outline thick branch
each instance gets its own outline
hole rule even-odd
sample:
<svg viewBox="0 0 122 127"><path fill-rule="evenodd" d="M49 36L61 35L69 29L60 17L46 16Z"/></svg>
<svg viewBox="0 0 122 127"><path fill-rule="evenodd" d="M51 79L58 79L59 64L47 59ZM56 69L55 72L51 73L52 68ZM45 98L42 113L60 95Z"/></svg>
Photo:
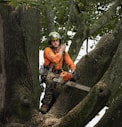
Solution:
<svg viewBox="0 0 122 127"><path fill-rule="evenodd" d="M93 118L96 114L105 104L110 94L110 92L106 85L102 82L99 83L93 88L92 89L88 95L89 96L86 96L82 102L81 102L71 110L68 114L63 117L60 123L57 127L78 127L85 126L86 123Z"/></svg>
<svg viewBox="0 0 122 127"><path fill-rule="evenodd" d="M46 18L47 32L47 37L49 33L53 31L55 31L54 18L54 13L50 6L50 5L46 8L45 12L46 14ZM48 2L48 4L49 4L49 3Z"/></svg>
<svg viewBox="0 0 122 127"><path fill-rule="evenodd" d="M119 4L120 4L120 0L115 1L115 4L112 5L114 6L110 6L112 7L104 14L103 15L99 20L98 18L98 21L94 23L91 27L90 29L89 27L89 31L88 33L88 29L85 23L86 22L81 20L81 24L80 22L78 28L77 26L77 31L72 41L72 43L69 50L69 53L72 54L72 59L75 60L80 50L80 48L82 45L84 41L84 40L88 38L88 36L94 35L94 33L100 29L110 20L113 15L115 15L116 9ZM76 47L75 50L74 49L73 51L74 47ZM82 16L83 18L83 15Z"/></svg>
<svg viewBox="0 0 122 127"><path fill-rule="evenodd" d="M109 35L105 35L100 41L94 50L89 53L89 54L85 56L78 62L77 66L77 70L76 72L81 74L81 76L79 80L77 81L80 82L82 84L87 84L85 85L91 86L95 84L101 77L105 72L107 68L108 68L111 61L117 49L119 42L120 44L122 30L121 25L122 25L122 21L120 21L117 26L113 32L113 34Z"/></svg>
<svg viewBox="0 0 122 127"><path fill-rule="evenodd" d="M121 40L116 40L119 41L120 41L120 43L117 50L115 55L114 56L110 65L108 69L104 75L103 77L103 81L104 79L108 85L109 83L110 90L111 88L112 93L111 100L114 96L114 98L120 94L121 93L116 92L119 91L122 81L122 66L121 68L122 64L122 36L121 38L122 29L122 20L120 25L121 31L118 35L121 39Z"/></svg>
<svg viewBox="0 0 122 127"><path fill-rule="evenodd" d="M115 0L115 4L114 2L113 6L111 6L109 10L96 22L91 26L90 31L89 30L90 35L93 35L96 31L100 29L110 20L111 20L112 16L114 16L116 11L117 6L120 4L120 0Z"/></svg>
<svg viewBox="0 0 122 127"><path fill-rule="evenodd" d="M113 103L107 111L103 117L97 124L97 125L94 126L97 127L109 127L107 126L112 127L118 126L116 127L118 127L122 126L122 121L120 120L122 117L122 107L121 109L122 105L122 95L118 97Z"/></svg>

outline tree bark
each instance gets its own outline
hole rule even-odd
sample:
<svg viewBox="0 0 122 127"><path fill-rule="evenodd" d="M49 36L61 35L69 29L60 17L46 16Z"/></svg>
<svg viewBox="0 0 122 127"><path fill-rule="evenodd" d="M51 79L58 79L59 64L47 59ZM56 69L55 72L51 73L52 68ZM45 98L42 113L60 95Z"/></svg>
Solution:
<svg viewBox="0 0 122 127"><path fill-rule="evenodd" d="M31 119L32 118L34 109L38 110L40 93L40 89L39 85L38 76L39 72L38 71L39 66L38 64L39 54L38 52L40 40L40 15L39 11L33 8L26 7L22 7L17 9L13 9L5 4L1 4L0 7L0 54L0 67L1 69L0 74L0 78L1 80L0 85L3 87L0 87L1 94L0 99L0 112L4 112L5 119L4 120L9 123L9 122L26 121ZM13 125L11 126L15 126L17 125ZM35 19L37 20L32 20Z"/></svg>
<svg viewBox="0 0 122 127"><path fill-rule="evenodd" d="M5 102L5 87L6 81L5 66L4 51L4 46L3 31L3 21L1 15L0 16L0 94L1 92L0 97L0 121L4 120L3 119L3 113Z"/></svg>
<svg viewBox="0 0 122 127"><path fill-rule="evenodd" d="M109 109L108 108L105 114L101 120L94 126L96 127L104 127L102 126L111 127L121 127L122 125L122 107L121 109L122 105L122 96L118 96L120 97L116 98L112 104Z"/></svg>

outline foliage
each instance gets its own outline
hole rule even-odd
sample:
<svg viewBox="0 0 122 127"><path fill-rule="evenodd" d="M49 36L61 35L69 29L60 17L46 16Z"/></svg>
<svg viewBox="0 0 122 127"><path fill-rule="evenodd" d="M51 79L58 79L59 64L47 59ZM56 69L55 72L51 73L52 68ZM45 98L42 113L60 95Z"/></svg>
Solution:
<svg viewBox="0 0 122 127"><path fill-rule="evenodd" d="M64 0L60 1L59 0L55 0L48 2L45 0L41 1L46 3L44 4L40 4L42 5L41 10L43 10L43 11L50 6L51 6L54 11L54 19L55 27L56 31L59 31L63 37L66 43L69 40L71 40L71 36L69 36L67 35L67 31L69 31L76 32L78 28L77 19L78 21L76 14L72 8L72 12L70 11L71 7L75 5L76 10L77 8L77 13L80 17L80 20L85 19L85 22L87 26L88 27L92 26L104 13L108 11L108 9L112 6L113 2L113 0L104 0L106 1L98 0L77 0L71 1L73 0L68 1ZM112 30L115 26L117 21L119 20L118 15L118 13L116 13L114 17L103 27L99 30L93 35L91 35L95 37L98 35L102 36L104 33L108 33L112 31ZM42 30L42 36L45 35L46 29L47 28L43 27ZM46 41L41 40L42 42L41 48L43 44L44 46L44 43L42 43ZM45 21L44 19L43 22L42 26L46 26L44 25ZM42 13L43 17L45 17L44 13ZM45 5L46 7L46 8L44 7Z"/></svg>
<svg viewBox="0 0 122 127"><path fill-rule="evenodd" d="M39 0L10 0L9 3L11 5L15 7L22 6L27 6L38 7L39 5Z"/></svg>
<svg viewBox="0 0 122 127"><path fill-rule="evenodd" d="M40 10L41 18L41 29L40 27L41 33L40 48L43 49L46 45L47 47L47 34L46 15L46 10L47 12L49 8L51 8L54 16L53 18L56 32L57 31L60 32L60 33L62 37L63 41L67 42L70 40L72 40L72 35L68 36L67 31L71 31L76 33L79 26L79 23L82 23L82 20L85 19L85 24L88 28L90 27L102 17L114 3L114 1L112 0L70 0L49 0L51 1L45 0L27 0L29 1L23 0L11 0L10 3L11 5L16 6L32 6L37 8ZM121 16L121 6L116 12L115 14L110 21L109 21L100 29L95 32L94 35L90 35L90 38L94 38L98 35L102 36L105 33L110 33L117 23Z"/></svg>
<svg viewBox="0 0 122 127"><path fill-rule="evenodd" d="M42 0L40 6L42 20L41 21L41 27L42 25L41 31L42 35L41 35L42 37L40 45L41 49L43 49L46 45L47 47L47 38L46 34L47 30L46 25L45 10L46 12L48 7L49 9L49 7L52 8L53 12L54 12L54 16L53 19L54 17L55 31L61 32L60 33L62 37L62 39L64 38L63 35L66 34L67 30L64 28L66 27L69 15L69 13L68 15L69 9L70 1L62 0L63 1L57 0L49 0L51 1L46 0Z"/></svg>

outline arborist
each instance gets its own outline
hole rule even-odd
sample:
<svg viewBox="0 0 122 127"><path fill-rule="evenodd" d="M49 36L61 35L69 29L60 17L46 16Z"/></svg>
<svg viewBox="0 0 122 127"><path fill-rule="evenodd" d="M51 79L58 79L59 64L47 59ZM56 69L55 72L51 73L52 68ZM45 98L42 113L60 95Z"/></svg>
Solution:
<svg viewBox="0 0 122 127"><path fill-rule="evenodd" d="M53 72L52 74L52 78L56 76L56 74L60 75L63 79L65 81L69 81L67 80L73 79L73 76L76 69L76 67L68 53L68 52L65 51L66 47L66 45L61 43L61 37L59 33L57 32L51 32L49 35L49 41L48 39L49 47L44 48L44 55L43 53L44 59L44 68L49 72ZM40 110L43 114L47 113L55 101L57 97L56 92L56 84L50 80L46 80L47 77L43 77L42 75L42 80L44 81L46 85L44 98L42 100L42 105ZM71 72L64 71L63 68L64 63L69 67L70 71Z"/></svg>

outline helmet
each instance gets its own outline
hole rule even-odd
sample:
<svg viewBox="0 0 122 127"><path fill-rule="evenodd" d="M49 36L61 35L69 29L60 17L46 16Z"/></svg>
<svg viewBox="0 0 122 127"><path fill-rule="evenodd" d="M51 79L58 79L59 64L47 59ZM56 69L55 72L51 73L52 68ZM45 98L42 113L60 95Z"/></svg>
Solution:
<svg viewBox="0 0 122 127"><path fill-rule="evenodd" d="M57 32L52 32L49 34L49 38L50 42L52 40L60 40L61 38L60 34Z"/></svg>
<svg viewBox="0 0 122 127"><path fill-rule="evenodd" d="M60 44L61 42L61 37L59 33L57 32L51 32L49 35L49 45L51 42L51 40L60 40Z"/></svg>

